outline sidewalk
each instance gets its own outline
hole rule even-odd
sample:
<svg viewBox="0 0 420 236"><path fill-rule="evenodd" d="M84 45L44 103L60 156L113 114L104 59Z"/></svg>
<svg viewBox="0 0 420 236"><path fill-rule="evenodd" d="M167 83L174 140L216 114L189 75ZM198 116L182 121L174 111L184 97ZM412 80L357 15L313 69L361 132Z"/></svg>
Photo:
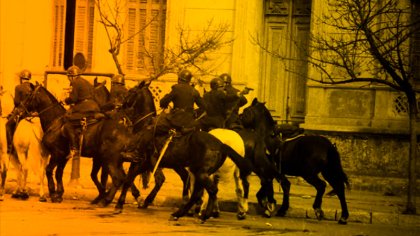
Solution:
<svg viewBox="0 0 420 236"><path fill-rule="evenodd" d="M351 190L346 192L346 198L350 214L348 221L353 222L380 224L415 225L420 226L420 214L414 215L404 215L400 213L405 209L406 199L406 195L396 196L385 196L381 193L375 192L356 190ZM316 218L312 206L316 192L315 188L298 178L294 177L290 177L291 186L290 207L286 217L301 218ZM92 159L86 158L81 158L81 177L77 186L69 185L70 179L71 163L70 161L65 169L63 180L65 186L64 199L74 199L93 200L97 195L97 190L90 178L90 172L92 163ZM155 200L153 206L177 207L181 202L182 186L182 182L179 176L171 169L164 169L166 180ZM237 212L234 182L232 181L228 183L220 182L218 196L221 211ZM335 220L339 218L341 213L341 208L337 197L324 196L322 207L324 211L326 220ZM250 183L249 206L249 214L254 215L260 214L260 209L257 203L256 194L260 186L259 178L252 174L249 179ZM143 189L139 177L134 181L141 192L141 197L145 198L154 185L154 179L152 178L147 189ZM8 180L6 184L7 194L16 187L14 170L10 170L8 176ZM31 189L31 195L37 195L39 186L36 181L32 176L29 181L29 185ZM278 208L281 203L282 199L282 194L278 183L275 182L274 189ZM134 198L128 192L126 202L130 203L134 202ZM420 210L420 196L416 200L418 213ZM119 191L114 200L115 202L119 196ZM326 192L332 189L328 187Z"/></svg>

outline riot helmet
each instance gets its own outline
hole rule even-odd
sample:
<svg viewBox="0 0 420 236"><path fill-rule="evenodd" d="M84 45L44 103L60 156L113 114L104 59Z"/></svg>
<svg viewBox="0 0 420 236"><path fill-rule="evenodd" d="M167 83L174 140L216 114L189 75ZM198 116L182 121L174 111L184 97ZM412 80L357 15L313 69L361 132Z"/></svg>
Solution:
<svg viewBox="0 0 420 236"><path fill-rule="evenodd" d="M116 75L114 75L111 80L111 83L114 84L120 84L125 85L125 80L124 75L118 74Z"/></svg>
<svg viewBox="0 0 420 236"><path fill-rule="evenodd" d="M215 78L211 80L210 85L210 86L212 90L216 90L220 88L223 88L225 84L224 80L219 77L217 78Z"/></svg>
<svg viewBox="0 0 420 236"><path fill-rule="evenodd" d="M231 84L232 80L231 76L227 73L225 73L219 76L222 80L223 79L224 82L229 85Z"/></svg>
<svg viewBox="0 0 420 236"><path fill-rule="evenodd" d="M188 70L184 70L180 72L178 76L178 82L181 82L190 83L192 77L192 73Z"/></svg>
<svg viewBox="0 0 420 236"><path fill-rule="evenodd" d="M79 75L80 75L80 71L79 67L78 67L74 65L70 67L67 70L67 76L71 77L75 77Z"/></svg>
<svg viewBox="0 0 420 236"><path fill-rule="evenodd" d="M31 72L29 70L25 69L21 71L19 75L20 79L23 80L30 80L31 78Z"/></svg>

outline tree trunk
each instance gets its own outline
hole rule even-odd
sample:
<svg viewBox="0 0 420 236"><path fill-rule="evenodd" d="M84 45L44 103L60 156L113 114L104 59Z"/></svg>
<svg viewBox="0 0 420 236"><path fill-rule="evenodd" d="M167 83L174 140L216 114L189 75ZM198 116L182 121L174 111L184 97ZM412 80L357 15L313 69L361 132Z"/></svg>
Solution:
<svg viewBox="0 0 420 236"><path fill-rule="evenodd" d="M407 203L406 210L403 212L406 214L416 214L416 170L417 148L417 136L416 125L417 119L416 110L416 105L409 101L410 111L410 116L409 114L410 124L409 126L410 130L410 147L408 165L408 184Z"/></svg>

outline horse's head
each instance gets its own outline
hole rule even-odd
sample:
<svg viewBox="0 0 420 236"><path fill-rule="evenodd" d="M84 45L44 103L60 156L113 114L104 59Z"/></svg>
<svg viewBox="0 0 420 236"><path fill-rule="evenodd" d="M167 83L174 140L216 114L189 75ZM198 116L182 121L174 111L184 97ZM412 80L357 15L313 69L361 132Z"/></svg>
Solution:
<svg viewBox="0 0 420 236"><path fill-rule="evenodd" d="M139 125L143 126L152 116L156 114L156 109L153 96L149 88L149 83L142 81L137 85L129 90L127 95L123 102L122 109L128 116L134 125Z"/></svg>
<svg viewBox="0 0 420 236"><path fill-rule="evenodd" d="M40 85L34 85L32 91L29 96L19 105L18 109L27 115L35 112L40 115L44 113L50 113L52 117L56 117L60 116L65 113L65 109L51 93L44 87Z"/></svg>
<svg viewBox="0 0 420 236"><path fill-rule="evenodd" d="M94 99L98 104L101 107L107 103L110 99L110 93L106 86L105 87L106 81L99 84L96 80L94 83Z"/></svg>
<svg viewBox="0 0 420 236"><path fill-rule="evenodd" d="M264 102L259 102L255 97L251 105L243 110L243 112L241 115L241 121L245 128L257 129L257 128L262 126L263 125L266 127L273 128L276 123L271 115L270 111L266 107Z"/></svg>

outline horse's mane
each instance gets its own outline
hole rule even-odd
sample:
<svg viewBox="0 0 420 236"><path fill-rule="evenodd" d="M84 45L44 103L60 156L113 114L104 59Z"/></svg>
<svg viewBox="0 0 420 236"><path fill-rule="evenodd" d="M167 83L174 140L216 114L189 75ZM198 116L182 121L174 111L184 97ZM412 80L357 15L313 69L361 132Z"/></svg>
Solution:
<svg viewBox="0 0 420 236"><path fill-rule="evenodd" d="M55 103L59 103L56 97L44 87L40 85L37 86L40 86L36 89L38 89L47 95L48 97L51 101L51 102Z"/></svg>

